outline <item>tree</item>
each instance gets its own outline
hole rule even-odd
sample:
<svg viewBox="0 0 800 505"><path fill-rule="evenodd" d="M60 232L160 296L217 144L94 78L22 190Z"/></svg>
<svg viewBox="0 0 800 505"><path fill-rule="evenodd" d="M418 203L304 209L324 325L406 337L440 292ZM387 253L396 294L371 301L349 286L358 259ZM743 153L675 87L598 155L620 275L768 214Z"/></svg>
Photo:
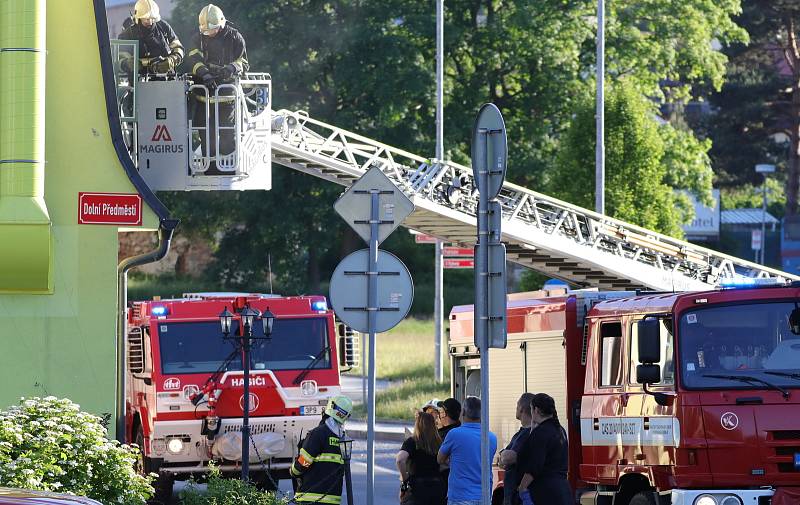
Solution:
<svg viewBox="0 0 800 505"><path fill-rule="evenodd" d="M275 108L306 109L313 117L422 155L433 155L435 114L434 51L435 3L431 0L236 0L220 0L220 6L246 37L251 69L271 72ZM594 49L594 0L450 0L446 2L445 37L446 64L445 147L451 160L468 162L470 132L476 111L483 102L495 101L506 117L511 149L509 180L526 185L541 186L554 166L561 139L577 107L593 97ZM247 279L265 276L264 246L274 251L272 263L292 273L287 282L301 290L317 290L337 258L351 246L341 247L342 237L352 237L329 210L340 189L306 176L282 175L285 170L276 166L274 191L269 196L242 194L222 197L225 218L219 231L225 230L217 255L219 262L215 274L222 278ZM738 0L687 0L678 4L669 0L616 0L610 5L608 69L611 76L627 75L641 92L656 93L665 79L688 84L700 82L719 83L725 57L712 48L712 39L723 43L744 37L730 19L738 11ZM179 0L172 20L179 34L197 33L197 13L205 3L199 0ZM279 216L281 227L267 224ZM251 243L263 248L251 251Z"/></svg>
<svg viewBox="0 0 800 505"><path fill-rule="evenodd" d="M619 80L612 88L606 103L606 211L610 216L677 237L682 236L681 226L691 218L691 208L683 195L675 192L669 182L682 189L690 189L710 199L711 175L708 158L703 155L708 144L699 144L690 133L676 131L668 124L659 126L653 114L653 104L641 96L632 84ZM559 157L559 169L555 171L549 185L550 193L578 205L591 208L594 196L595 123L593 102L587 101L579 108L563 142ZM682 146L695 154L679 157L676 150ZM674 153L665 157L665 146L670 146Z"/></svg>
<svg viewBox="0 0 800 505"><path fill-rule="evenodd" d="M800 20L800 4L795 0L743 0L743 13L738 20L750 34L750 45L735 44L726 50L731 62L728 81L721 91L710 96L715 113L710 116L704 126L715 143L711 154L717 169L719 185L734 192L743 184L761 185L761 177L753 171L757 163L774 163L777 167L777 179L786 179L786 216L795 216L798 212L798 185L800 181L800 75L800 47L797 40ZM744 204L744 199L727 199Z"/></svg>

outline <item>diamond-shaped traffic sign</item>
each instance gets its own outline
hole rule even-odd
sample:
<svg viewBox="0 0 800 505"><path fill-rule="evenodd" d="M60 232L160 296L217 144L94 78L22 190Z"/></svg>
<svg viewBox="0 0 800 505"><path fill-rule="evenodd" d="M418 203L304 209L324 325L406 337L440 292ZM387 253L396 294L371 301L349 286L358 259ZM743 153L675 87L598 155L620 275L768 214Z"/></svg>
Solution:
<svg viewBox="0 0 800 505"><path fill-rule="evenodd" d="M334 204L334 209L354 230L365 242L369 243L370 237L371 215L371 195L377 193L379 199L378 222L378 244L382 243L413 211L415 207L411 200L377 167L372 167L343 194Z"/></svg>

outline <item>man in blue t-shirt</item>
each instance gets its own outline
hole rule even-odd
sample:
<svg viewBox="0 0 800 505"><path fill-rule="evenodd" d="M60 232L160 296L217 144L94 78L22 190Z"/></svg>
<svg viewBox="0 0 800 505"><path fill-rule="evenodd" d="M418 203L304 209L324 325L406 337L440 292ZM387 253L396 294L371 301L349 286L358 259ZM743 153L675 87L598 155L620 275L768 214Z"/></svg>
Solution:
<svg viewBox="0 0 800 505"><path fill-rule="evenodd" d="M481 399L471 396L465 399L462 410L462 425L450 431L441 446L437 458L441 465L449 461L450 473L448 480L448 505L479 505L482 497L481 482L481 428L480 424L481 408ZM488 463L490 467L497 448L497 439L494 433L489 432L489 458ZM490 490L491 488L491 473L490 475Z"/></svg>

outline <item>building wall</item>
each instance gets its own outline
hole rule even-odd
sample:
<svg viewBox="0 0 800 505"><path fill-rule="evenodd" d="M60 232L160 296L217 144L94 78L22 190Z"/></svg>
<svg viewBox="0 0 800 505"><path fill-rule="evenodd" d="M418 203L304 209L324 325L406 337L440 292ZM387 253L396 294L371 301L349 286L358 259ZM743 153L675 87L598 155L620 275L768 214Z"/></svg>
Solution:
<svg viewBox="0 0 800 505"><path fill-rule="evenodd" d="M78 192L136 193L118 159L112 144L105 105L93 4L90 0L48 0L47 5L47 39L45 128L46 146L45 199L53 223L54 245L54 292L48 295L0 295L0 341L4 342L0 362L4 380L0 393L0 408L16 404L21 396L48 395L71 398L87 410L98 415L113 414L115 406L115 336L117 307L117 257L119 228L113 225L78 225ZM158 224L156 215L145 204L142 229L155 230Z"/></svg>

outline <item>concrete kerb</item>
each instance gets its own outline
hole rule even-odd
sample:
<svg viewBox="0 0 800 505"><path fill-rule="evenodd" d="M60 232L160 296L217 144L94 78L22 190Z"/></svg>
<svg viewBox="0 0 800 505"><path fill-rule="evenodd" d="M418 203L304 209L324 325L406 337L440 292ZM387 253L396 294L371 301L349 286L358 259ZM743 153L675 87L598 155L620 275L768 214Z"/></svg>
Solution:
<svg viewBox="0 0 800 505"><path fill-rule="evenodd" d="M412 434L413 430L413 425L405 422L382 421L375 424L375 440L380 441L402 442ZM365 421L357 420L350 420L345 426L347 434L353 439L366 440L367 436L367 425Z"/></svg>

